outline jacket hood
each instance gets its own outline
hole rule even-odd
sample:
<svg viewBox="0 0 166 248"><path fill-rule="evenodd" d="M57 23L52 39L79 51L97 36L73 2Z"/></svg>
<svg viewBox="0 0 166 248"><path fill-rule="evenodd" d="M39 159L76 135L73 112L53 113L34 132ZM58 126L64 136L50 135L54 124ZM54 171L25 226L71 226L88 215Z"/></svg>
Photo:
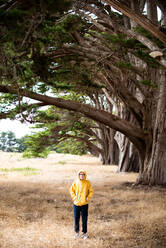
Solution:
<svg viewBox="0 0 166 248"><path fill-rule="evenodd" d="M79 170L77 175L79 180L80 180L79 175L80 172L83 172L85 175L85 181L87 177L87 174L85 170L81 169L82 170Z"/></svg>

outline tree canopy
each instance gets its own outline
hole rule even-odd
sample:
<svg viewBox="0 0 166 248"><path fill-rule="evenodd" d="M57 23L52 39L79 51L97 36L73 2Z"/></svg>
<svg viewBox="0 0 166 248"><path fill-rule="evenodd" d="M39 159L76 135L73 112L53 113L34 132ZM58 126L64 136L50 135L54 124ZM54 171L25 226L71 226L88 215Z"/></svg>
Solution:
<svg viewBox="0 0 166 248"><path fill-rule="evenodd" d="M1 98L1 118L23 118L33 122L36 110L42 106L50 105L78 113L92 119L104 127L113 129L122 133L132 142L139 152L140 164L140 170L139 182L154 184L161 184L166 183L165 152L166 141L164 141L165 133L165 108L166 102L165 98L166 90L165 84L166 76L165 72L166 68L165 50L166 36L164 29L166 24L165 1L147 1L147 14L144 14L145 1L141 0L134 1L106 0L102 1L94 0L78 1L46 1L37 1L28 3L24 1L2 1L0 6L1 16L0 24L1 28L1 47L0 52L1 56L0 69L1 82L0 86ZM68 98L68 94L72 91L83 94L87 101L81 102ZM157 6L161 8L162 18L158 21L157 12ZM87 99L97 99L103 96L102 107L97 100L91 102ZM116 111L112 112L112 106L116 107ZM35 102L27 101L32 98ZM158 162L161 157L162 161Z"/></svg>
<svg viewBox="0 0 166 248"><path fill-rule="evenodd" d="M1 151L10 152L23 152L26 148L25 144L24 143L25 139L24 137L20 138L16 138L15 134L11 131L7 131L9 132L1 132L0 135L0 149Z"/></svg>

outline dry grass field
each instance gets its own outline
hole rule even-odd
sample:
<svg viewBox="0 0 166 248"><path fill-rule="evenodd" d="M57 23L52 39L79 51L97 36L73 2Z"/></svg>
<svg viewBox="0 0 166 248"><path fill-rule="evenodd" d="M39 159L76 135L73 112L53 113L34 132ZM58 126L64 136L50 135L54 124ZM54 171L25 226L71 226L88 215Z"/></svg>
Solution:
<svg viewBox="0 0 166 248"><path fill-rule="evenodd" d="M157 187L152 188L145 186L132 187L132 183L136 180L137 175L133 173L126 174L122 173L120 174L116 173L116 166L102 166L97 158L89 156L77 156L58 154L50 154L47 159L23 159L20 154L4 153L0 152L0 248L85 248L166 248L166 199L165 188ZM88 177L92 184L94 189L94 196L89 207L88 232L89 238L85 240L80 239L74 240L72 202L69 193L69 188L77 173L80 168L84 168L87 171Z"/></svg>

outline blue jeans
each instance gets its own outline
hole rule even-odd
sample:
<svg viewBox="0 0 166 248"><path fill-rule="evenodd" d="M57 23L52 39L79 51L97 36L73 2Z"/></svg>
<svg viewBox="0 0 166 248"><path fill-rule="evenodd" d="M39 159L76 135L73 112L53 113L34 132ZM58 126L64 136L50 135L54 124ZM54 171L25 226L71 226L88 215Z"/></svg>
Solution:
<svg viewBox="0 0 166 248"><path fill-rule="evenodd" d="M87 227L88 211L88 203L87 205L79 206L74 205L73 208L74 212L74 216L75 228L74 227L75 231L75 232L79 232L79 227L80 215L81 213L82 219L82 231L83 233L87 233Z"/></svg>

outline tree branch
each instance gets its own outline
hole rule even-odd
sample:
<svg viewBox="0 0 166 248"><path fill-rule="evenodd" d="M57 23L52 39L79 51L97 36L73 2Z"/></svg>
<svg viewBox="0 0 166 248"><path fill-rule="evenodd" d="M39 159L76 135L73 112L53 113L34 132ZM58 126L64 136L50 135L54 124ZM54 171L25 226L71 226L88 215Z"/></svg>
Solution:
<svg viewBox="0 0 166 248"><path fill-rule="evenodd" d="M68 138L79 140L87 144L88 147L99 154L102 154L103 153L102 149L101 149L97 146L84 137L75 136L66 134L64 135L63 136L63 137Z"/></svg>
<svg viewBox="0 0 166 248"><path fill-rule="evenodd" d="M147 30L152 34L166 45L166 35L158 29L158 27L152 23L149 19L145 18L144 16L139 14L134 11L133 11L120 1L114 0L103 0L103 2L104 2L116 9L122 13L127 16L138 24L140 25Z"/></svg>
<svg viewBox="0 0 166 248"><path fill-rule="evenodd" d="M20 94L29 98L32 99L39 101L47 105L52 105L61 108L70 110L84 114L85 116L103 124L123 133L125 135L126 135L135 146L144 150L144 146L145 136L146 136L143 131L139 128L133 125L127 121L120 118L119 117L105 111L94 108L87 104L84 104L70 100L65 100L61 98L56 98L45 95L42 95L31 91L20 89ZM1 85L0 88L0 92L5 93L17 94L17 90L9 86L5 86Z"/></svg>

